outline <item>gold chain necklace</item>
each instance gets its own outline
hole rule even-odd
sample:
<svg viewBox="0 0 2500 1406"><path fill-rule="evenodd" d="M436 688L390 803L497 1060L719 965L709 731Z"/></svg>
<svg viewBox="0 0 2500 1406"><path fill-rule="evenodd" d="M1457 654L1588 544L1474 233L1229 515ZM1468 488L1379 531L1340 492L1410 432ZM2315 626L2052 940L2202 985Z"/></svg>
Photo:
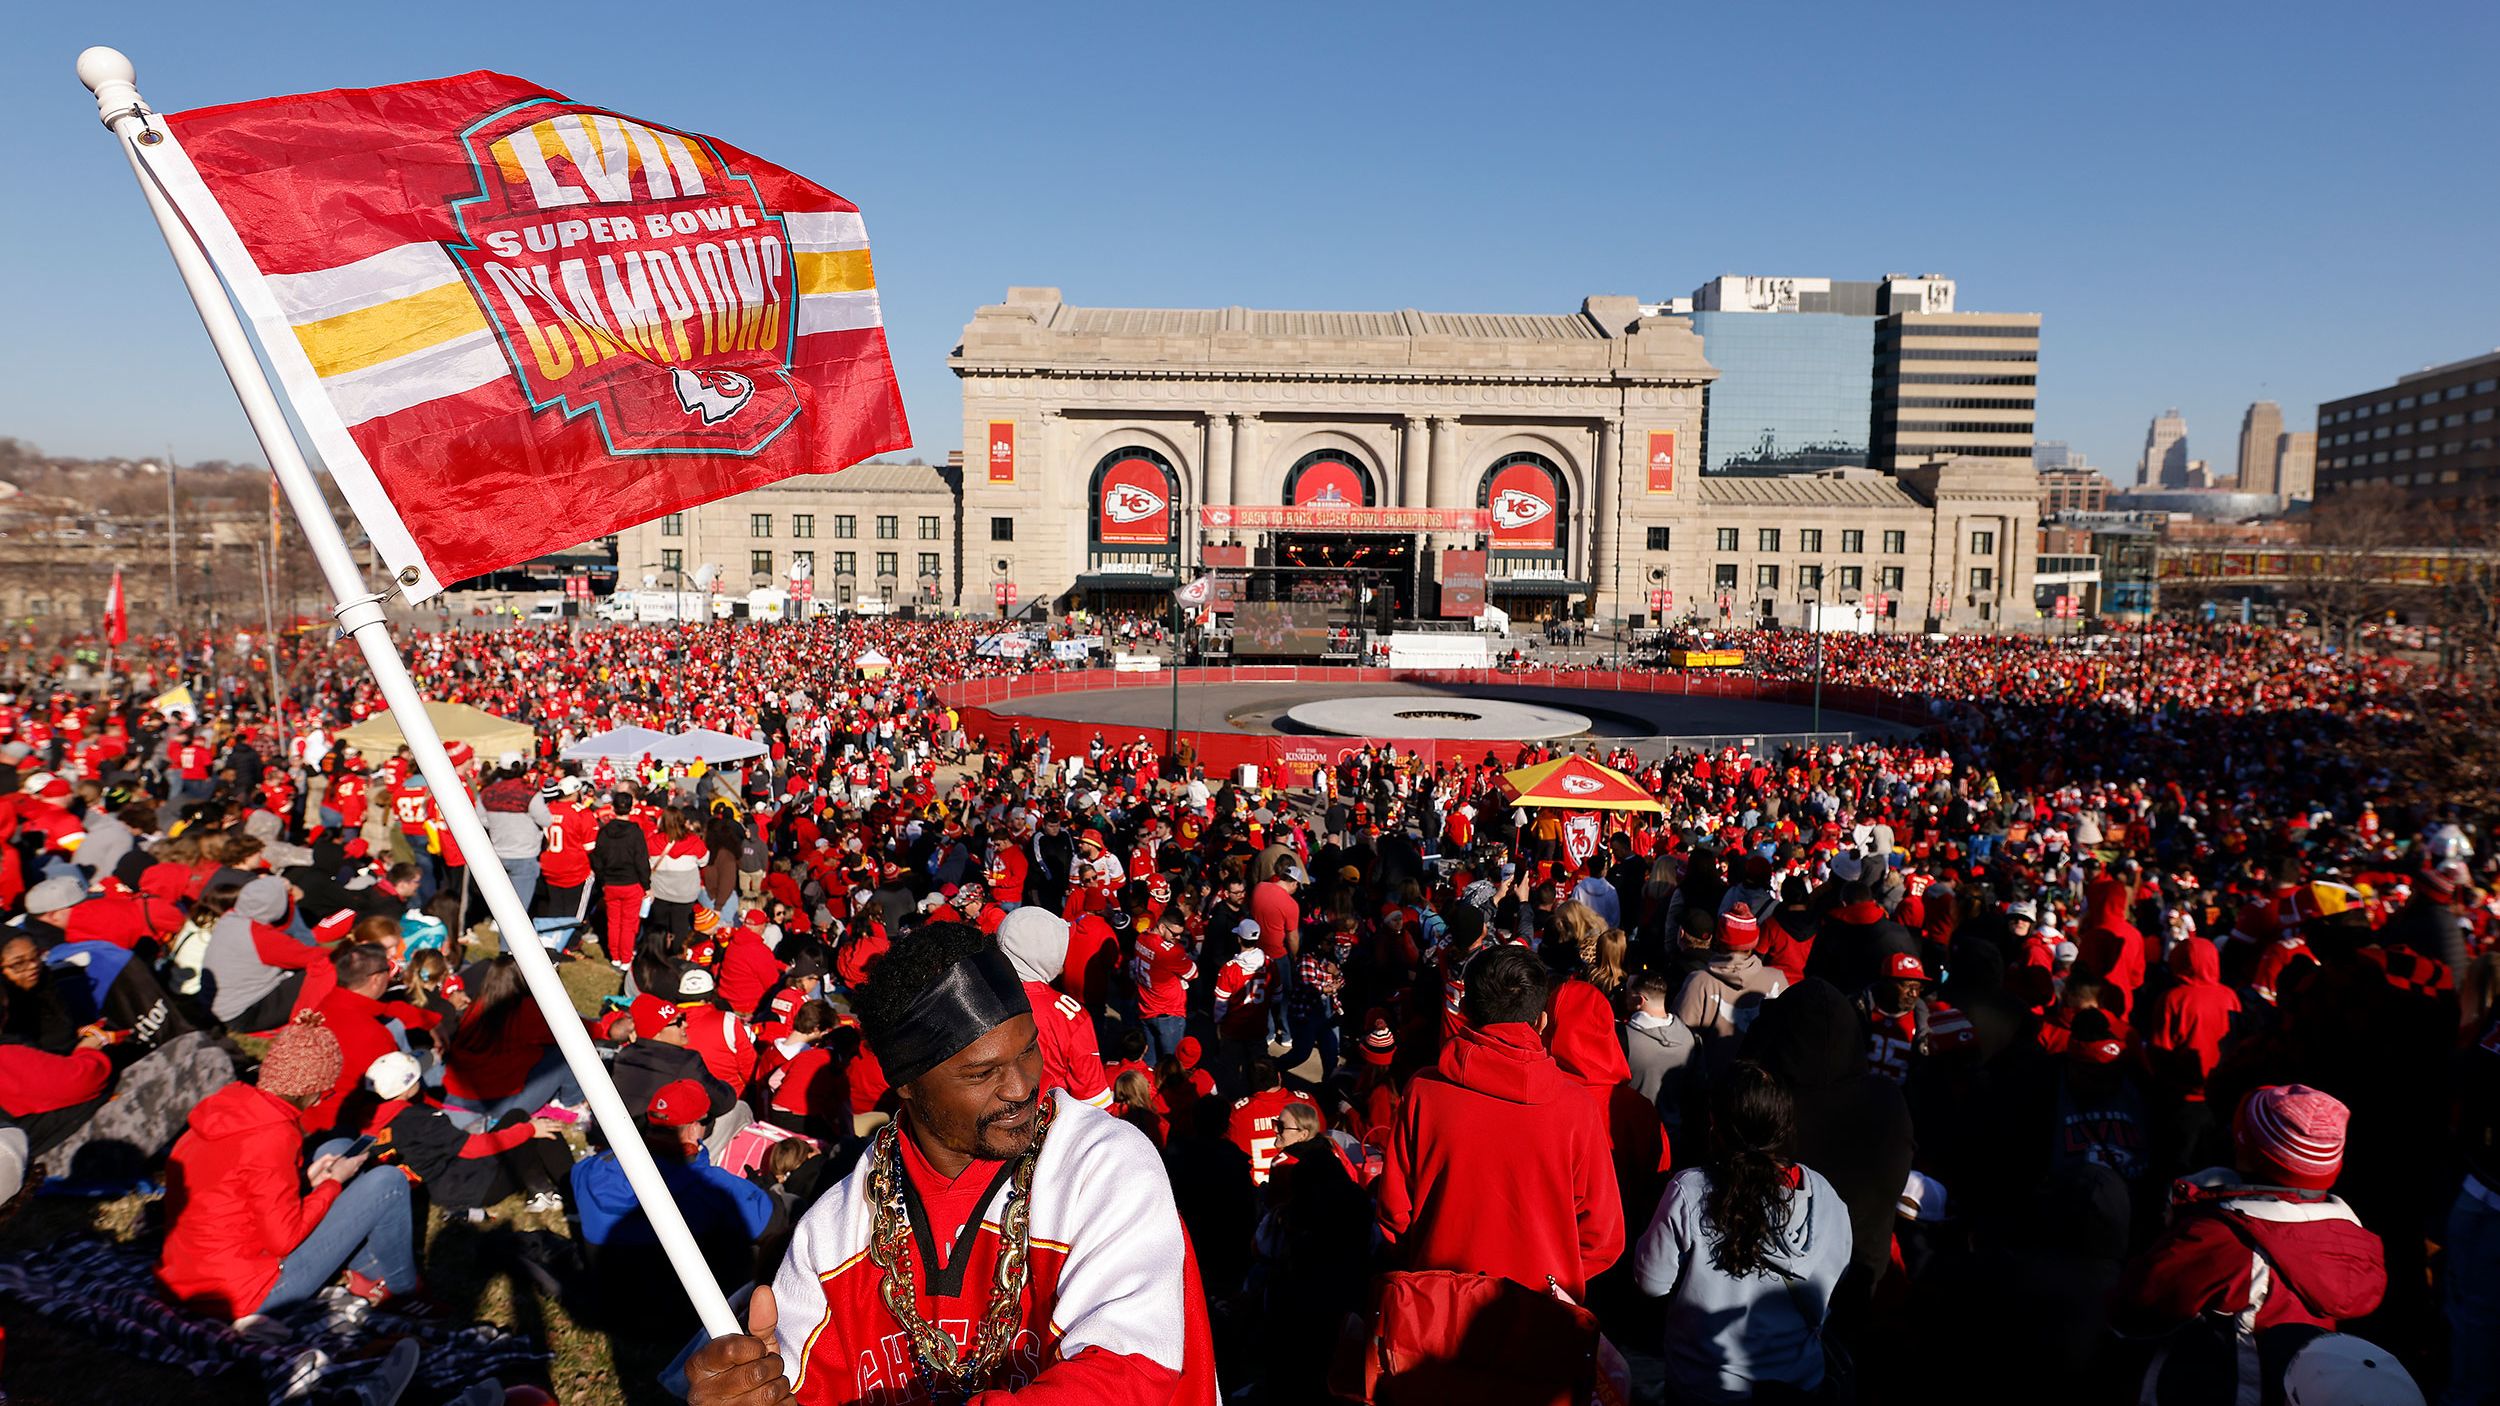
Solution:
<svg viewBox="0 0 2500 1406"><path fill-rule="evenodd" d="M919 1278L912 1264L912 1233L906 1205L898 1123L888 1123L872 1145L867 1190L874 1209L868 1256L881 1273L880 1293L886 1308L904 1332L914 1358L933 1387L961 1398L988 1388L1021 1326L1021 1303L1029 1272L1030 1194L1034 1170L1052 1119L1055 1101L1046 1094L1041 1098L1033 1144L1019 1159L1007 1190L991 1297L969 1346L960 1352L951 1336L917 1312Z"/></svg>

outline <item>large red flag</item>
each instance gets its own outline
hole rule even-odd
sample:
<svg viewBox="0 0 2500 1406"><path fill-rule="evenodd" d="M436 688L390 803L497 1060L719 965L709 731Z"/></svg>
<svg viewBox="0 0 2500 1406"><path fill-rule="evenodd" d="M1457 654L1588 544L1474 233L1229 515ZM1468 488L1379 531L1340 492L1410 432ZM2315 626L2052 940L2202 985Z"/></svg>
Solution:
<svg viewBox="0 0 2500 1406"><path fill-rule="evenodd" d="M910 441L886 343L864 226L851 201L724 142L580 103L511 76L482 72L434 81L279 98L183 113L164 119L176 140L136 149L235 292L307 434L409 598L425 599L449 583L801 472L827 472Z"/></svg>
<svg viewBox="0 0 2500 1406"><path fill-rule="evenodd" d="M127 640L127 612L122 573L117 568L112 576L105 608L104 633L109 645L117 648Z"/></svg>

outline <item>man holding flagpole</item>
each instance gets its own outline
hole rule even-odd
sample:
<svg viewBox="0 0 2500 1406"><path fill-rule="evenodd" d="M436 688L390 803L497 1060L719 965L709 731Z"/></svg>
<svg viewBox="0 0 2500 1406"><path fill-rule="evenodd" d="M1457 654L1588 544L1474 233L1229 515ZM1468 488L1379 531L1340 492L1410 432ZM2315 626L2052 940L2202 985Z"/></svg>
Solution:
<svg viewBox="0 0 2500 1406"><path fill-rule="evenodd" d="M935 1401L1104 1403L1108 1406L1212 1406L1218 1395L1204 1296L1158 1150L1142 1132L1061 1090L1044 1089L1038 1031L1022 980L992 940L970 925L943 922L921 930L880 958L857 1002L867 1044L897 1091L901 1109L850 1175L805 1215L772 1286L758 1289L749 1308L750 1335L717 1338L689 1360L690 1406L904 1406Z"/></svg>

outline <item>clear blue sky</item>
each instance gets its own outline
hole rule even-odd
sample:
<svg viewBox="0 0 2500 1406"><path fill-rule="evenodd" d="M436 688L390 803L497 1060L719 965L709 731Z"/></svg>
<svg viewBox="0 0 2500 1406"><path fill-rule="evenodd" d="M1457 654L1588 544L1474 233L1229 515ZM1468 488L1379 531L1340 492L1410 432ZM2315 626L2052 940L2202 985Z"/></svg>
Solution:
<svg viewBox="0 0 2500 1406"><path fill-rule="evenodd" d="M1014 283L1055 284L1087 304L1565 312L1590 293L1677 296L1719 272L1868 277L1890 270L1952 274L1965 308L2046 314L2039 424L2126 482L2150 416L2182 406L2197 454L2230 464L2242 407L2266 395L2306 428L2318 401L2500 345L2500 203L2489 83L2500 66L2500 8L2479 0L2410 5L1277 5L596 4L488 6L124 2L107 6L19 5L0 51L0 118L15 135L0 219L0 264L11 276L0 347L0 431L61 452L259 459L123 166L70 70L86 43L123 47L160 110L499 67L582 99L725 137L839 190L866 210L894 355L923 454L959 447L959 394L942 360L973 310Z"/></svg>

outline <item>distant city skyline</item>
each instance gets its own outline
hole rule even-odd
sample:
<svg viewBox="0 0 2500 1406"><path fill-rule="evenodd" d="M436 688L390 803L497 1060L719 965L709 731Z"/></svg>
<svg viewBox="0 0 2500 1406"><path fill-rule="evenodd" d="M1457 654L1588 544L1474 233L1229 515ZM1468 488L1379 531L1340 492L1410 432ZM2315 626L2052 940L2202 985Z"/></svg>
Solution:
<svg viewBox="0 0 2500 1406"><path fill-rule="evenodd" d="M0 431L60 454L259 459L130 178L69 68L85 44L120 43L161 111L496 68L620 110L720 136L841 191L866 211L897 369L923 458L960 447L960 395L944 359L966 318L1012 283L1051 283L1082 305L1570 313L1593 290L1663 301L1725 272L1784 271L1840 278L1949 270L1967 307L2042 316L2038 425L2119 477L2135 462L2150 414L2176 404L2220 474L2236 468L2229 435L2252 400L2280 403L2286 434L2311 428L2317 404L2500 344L2500 262L2488 257L2500 191L2454 180L2452 134L2482 126L2480 61L2500 39L2500 14L2486 7L2351 16L2317 3L2274 8L2259 26L2228 10L2176 9L2149 51L2139 26L2051 8L2002 12L1983 25L1942 6L1772 13L1785 69L1817 75L1792 101L1761 103L1753 65L1655 60L1698 51L1699 15L1624 4L1524 15L1508 7L1385 5L1272 18L1190 8L1127 16L1003 6L839 10L762 0L738 10L730 52L769 34L773 53L803 56L793 73L688 63L683 10L617 0L596 24L540 34L453 12L193 6L136 0L104 17L51 5L20 13L0 65L0 112L18 138L20 199L0 213L0 250L20 272L0 353ZM2092 91L2097 101L1999 106L1979 125L1954 105L1895 101L1957 74L2016 74L2041 91ZM2374 188L2434 191L2394 222L2364 202L2319 202L2294 221L2247 218L2314 185L2321 170L2365 170ZM1504 75L1579 73L1568 101L1488 103L1481 94ZM2162 221L2135 219L2147 170L2183 170ZM2337 77L2282 104L2281 75L2326 67ZM1884 110L1892 159L1866 160L1862 123ZM1919 73L1876 60L1915 35ZM994 62L966 64L968 32Z"/></svg>

